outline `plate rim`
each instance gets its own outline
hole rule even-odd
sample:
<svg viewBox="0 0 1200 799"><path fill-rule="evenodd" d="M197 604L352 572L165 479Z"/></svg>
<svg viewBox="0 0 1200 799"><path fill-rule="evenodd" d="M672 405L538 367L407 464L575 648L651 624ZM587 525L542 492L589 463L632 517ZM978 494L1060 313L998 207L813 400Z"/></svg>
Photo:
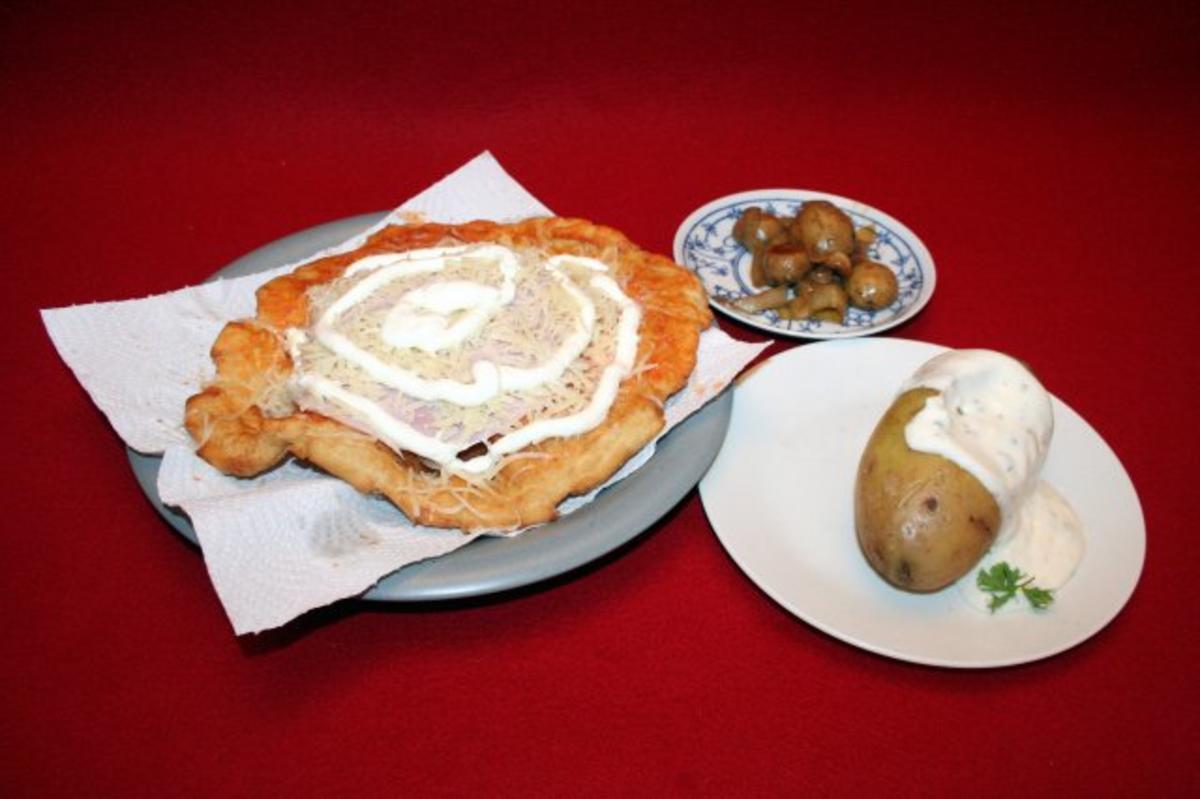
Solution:
<svg viewBox="0 0 1200 799"><path fill-rule="evenodd" d="M444 555L409 564L382 577L356 598L387 603L421 603L489 596L550 580L584 567L634 540L664 517L694 489L720 451L732 414L732 385L657 440L655 452L636 472L602 490L593 502L557 520L512 537L484 536ZM244 253L207 278L206 282L262 272L309 257L367 230L389 213L380 211L339 218L294 231ZM157 476L163 455L142 453L125 446L127 460L138 485L156 512L177 535L199 548L194 529L183 510L164 505L157 491ZM491 570L485 576L457 581L447 578L445 565L482 559L519 557L522 551L558 550L558 559L548 567L519 573ZM627 508L626 525L596 524L594 518L612 503ZM679 467L670 481L670 467ZM634 502L624 495L634 490Z"/></svg>
<svg viewBox="0 0 1200 799"><path fill-rule="evenodd" d="M672 241L672 253L675 260L694 274L699 274L684 259L683 245L689 233L700 219L720 206L761 198L767 194L802 201L817 199L827 200L840 207L869 212L887 222L889 227L900 232L922 265L923 286L914 303L901 314L878 325L851 328L840 326L827 332L802 331L790 329L764 322L758 315L741 313L716 301L703 281L710 306L724 316L765 332L799 340L818 341L868 337L895 328L912 320L929 304L936 288L937 272L933 256L927 245L910 227L897 218L877 207L856 199L820 190L791 187L742 190L710 200L689 213L678 226Z"/></svg>
<svg viewBox="0 0 1200 799"><path fill-rule="evenodd" d="M1075 632L1050 646L1036 652L1004 657L956 659L935 655L924 655L873 642L860 635L839 629L838 625L801 607L801 602L784 594L779 585L761 574L744 549L740 549L727 530L723 533L714 519L710 505L714 500L706 494L707 474L699 486L701 501L713 532L729 557L756 587L776 603L803 622L844 643L882 657L927 666L956 669L985 669L1015 666L1050 658L1084 643L1107 627L1126 606L1136 590L1144 570L1147 550L1145 513L1131 475L1113 448L1085 418L1059 397L1051 393L1057 412L1061 409L1068 412L1083 434L1094 439L1111 457L1129 490L1132 503L1127 510L1137 519L1135 548L1138 554L1136 562L1127 564L1125 572L1127 576L1120 595L1114 595L1111 606ZM931 355L951 349L943 345L911 339L886 337L859 341L841 340L818 342L812 346L848 345L863 346L914 345L930 349ZM763 363L763 368L778 358L780 365L790 358L805 357L796 353L810 348L798 347L776 354Z"/></svg>

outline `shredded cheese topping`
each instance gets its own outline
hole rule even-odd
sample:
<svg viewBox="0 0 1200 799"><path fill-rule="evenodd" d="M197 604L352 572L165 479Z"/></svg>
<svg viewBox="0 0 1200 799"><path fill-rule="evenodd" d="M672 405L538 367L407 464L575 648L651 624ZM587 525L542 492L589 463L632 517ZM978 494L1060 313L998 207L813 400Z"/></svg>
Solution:
<svg viewBox="0 0 1200 799"><path fill-rule="evenodd" d="M513 249L494 243L367 256L353 263L337 280L309 289L311 326L286 330L285 337L295 367L290 387L295 403L373 435L393 449L415 453L445 471L477 479L493 474L505 459L546 438L581 434L604 422L622 380L635 369L641 311L597 259Z"/></svg>

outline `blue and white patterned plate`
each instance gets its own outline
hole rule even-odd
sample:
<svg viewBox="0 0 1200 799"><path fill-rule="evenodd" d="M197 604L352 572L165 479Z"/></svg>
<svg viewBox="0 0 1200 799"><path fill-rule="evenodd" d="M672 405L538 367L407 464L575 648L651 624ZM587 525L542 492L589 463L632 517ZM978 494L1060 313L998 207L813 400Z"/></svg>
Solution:
<svg viewBox="0 0 1200 799"><path fill-rule="evenodd" d="M744 323L775 334L807 339L834 339L868 335L897 326L919 312L931 298L937 281L933 260L927 248L911 230L891 216L855 200L821 192L799 189L761 189L729 195L708 203L691 214L678 229L674 241L674 259L696 273L708 293L712 307ZM898 276L899 296L891 306L873 312L850 307L842 324L812 320L783 320L773 310L757 314L742 313L723 303L761 291L749 284L751 254L732 238L732 228L744 210L752 205L779 216L792 216L806 200L828 200L847 213L856 227L873 226L877 237L868 249L871 258L892 268Z"/></svg>

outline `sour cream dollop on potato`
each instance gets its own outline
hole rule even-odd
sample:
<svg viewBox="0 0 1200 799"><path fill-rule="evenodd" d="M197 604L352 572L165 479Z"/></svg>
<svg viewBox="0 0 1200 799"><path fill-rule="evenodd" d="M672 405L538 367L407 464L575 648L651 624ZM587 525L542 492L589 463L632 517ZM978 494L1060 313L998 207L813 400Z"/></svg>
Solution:
<svg viewBox="0 0 1200 799"><path fill-rule="evenodd" d="M975 477L993 495L1001 511L1001 526L995 542L979 564L980 569L1003 560L1030 577L1039 588L1059 589L1070 580L1083 556L1086 545L1080 521L1068 502L1040 477L1053 436L1054 425L1051 398L1034 375L1017 360L1004 354L980 348L949 351L927 362L909 380L902 389L927 388L937 391L905 427L905 440L912 450L944 456ZM975 586L975 568L958 583L973 605L984 607L986 598Z"/></svg>

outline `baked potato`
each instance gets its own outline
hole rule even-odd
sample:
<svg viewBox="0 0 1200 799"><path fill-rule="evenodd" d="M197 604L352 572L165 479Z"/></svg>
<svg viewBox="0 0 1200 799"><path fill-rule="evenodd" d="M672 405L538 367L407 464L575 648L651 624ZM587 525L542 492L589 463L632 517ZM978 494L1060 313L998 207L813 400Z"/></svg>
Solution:
<svg viewBox="0 0 1200 799"><path fill-rule="evenodd" d="M859 464L855 489L855 522L858 542L868 562L885 580L899 588L916 592L932 592L945 587L967 574L993 544L1001 525L1001 512L995 498L976 477L943 456L911 450L905 441L905 427L936 391L928 388L915 388L902 392L887 410L869 440Z"/></svg>

